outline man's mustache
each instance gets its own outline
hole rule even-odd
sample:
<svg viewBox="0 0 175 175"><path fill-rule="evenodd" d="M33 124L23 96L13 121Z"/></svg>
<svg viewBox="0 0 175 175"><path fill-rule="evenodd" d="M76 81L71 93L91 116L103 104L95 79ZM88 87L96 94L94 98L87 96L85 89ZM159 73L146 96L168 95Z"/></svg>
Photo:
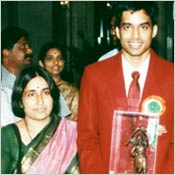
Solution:
<svg viewBox="0 0 175 175"><path fill-rule="evenodd" d="M33 58L33 54L26 54L25 57L25 59L30 59L28 58L32 59Z"/></svg>

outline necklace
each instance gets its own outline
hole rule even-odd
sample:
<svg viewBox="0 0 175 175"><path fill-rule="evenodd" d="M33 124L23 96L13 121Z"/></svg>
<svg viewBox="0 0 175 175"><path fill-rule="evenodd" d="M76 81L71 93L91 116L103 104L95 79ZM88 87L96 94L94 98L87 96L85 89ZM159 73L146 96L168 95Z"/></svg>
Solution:
<svg viewBox="0 0 175 175"><path fill-rule="evenodd" d="M25 119L24 118L24 122L26 130L30 139L31 140L32 140L32 136L31 135L27 124Z"/></svg>

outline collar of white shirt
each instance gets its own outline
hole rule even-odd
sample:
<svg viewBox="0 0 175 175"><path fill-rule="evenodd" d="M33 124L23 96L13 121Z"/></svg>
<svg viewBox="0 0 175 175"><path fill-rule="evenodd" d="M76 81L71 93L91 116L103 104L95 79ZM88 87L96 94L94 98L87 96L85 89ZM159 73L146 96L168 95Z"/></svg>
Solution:
<svg viewBox="0 0 175 175"><path fill-rule="evenodd" d="M138 69L135 68L131 65L129 63L124 57L122 54L122 64L124 79L125 84L125 88L126 96L127 96L130 84L132 80L132 79L131 75L133 71L138 71L140 74L139 82L141 93L140 99L141 98L143 90L144 85L146 78L149 65L150 58L150 54L140 66L141 67L136 68Z"/></svg>

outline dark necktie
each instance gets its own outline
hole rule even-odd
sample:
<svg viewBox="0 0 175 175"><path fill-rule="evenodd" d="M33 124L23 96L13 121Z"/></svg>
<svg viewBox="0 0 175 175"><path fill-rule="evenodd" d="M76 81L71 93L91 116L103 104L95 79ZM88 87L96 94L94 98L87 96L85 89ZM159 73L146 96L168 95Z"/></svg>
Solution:
<svg viewBox="0 0 175 175"><path fill-rule="evenodd" d="M140 92L140 88L138 80L140 76L139 72L138 71L134 71L132 74L132 77L133 79L130 85L128 93L128 101L129 109L132 110L138 110L139 106Z"/></svg>

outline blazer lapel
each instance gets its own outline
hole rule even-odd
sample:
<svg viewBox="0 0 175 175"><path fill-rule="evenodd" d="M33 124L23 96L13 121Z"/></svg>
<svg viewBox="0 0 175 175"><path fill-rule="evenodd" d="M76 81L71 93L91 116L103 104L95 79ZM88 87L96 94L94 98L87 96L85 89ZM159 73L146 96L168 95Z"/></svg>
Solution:
<svg viewBox="0 0 175 175"><path fill-rule="evenodd" d="M147 75L143 91L143 93L141 101L142 103L146 97L147 98L149 96L154 95L158 95L158 93L162 94L161 89L161 82L162 77L161 73L157 72L156 67L159 67L159 69L161 65L159 65L159 61L157 61L158 57L151 49L151 55L150 62Z"/></svg>
<svg viewBox="0 0 175 175"><path fill-rule="evenodd" d="M127 105L127 100L125 91L124 78L122 69L121 52L115 57L113 64L111 64L110 71L110 76L109 74L110 79L106 90L108 100L113 109L118 109L122 110L126 109Z"/></svg>

